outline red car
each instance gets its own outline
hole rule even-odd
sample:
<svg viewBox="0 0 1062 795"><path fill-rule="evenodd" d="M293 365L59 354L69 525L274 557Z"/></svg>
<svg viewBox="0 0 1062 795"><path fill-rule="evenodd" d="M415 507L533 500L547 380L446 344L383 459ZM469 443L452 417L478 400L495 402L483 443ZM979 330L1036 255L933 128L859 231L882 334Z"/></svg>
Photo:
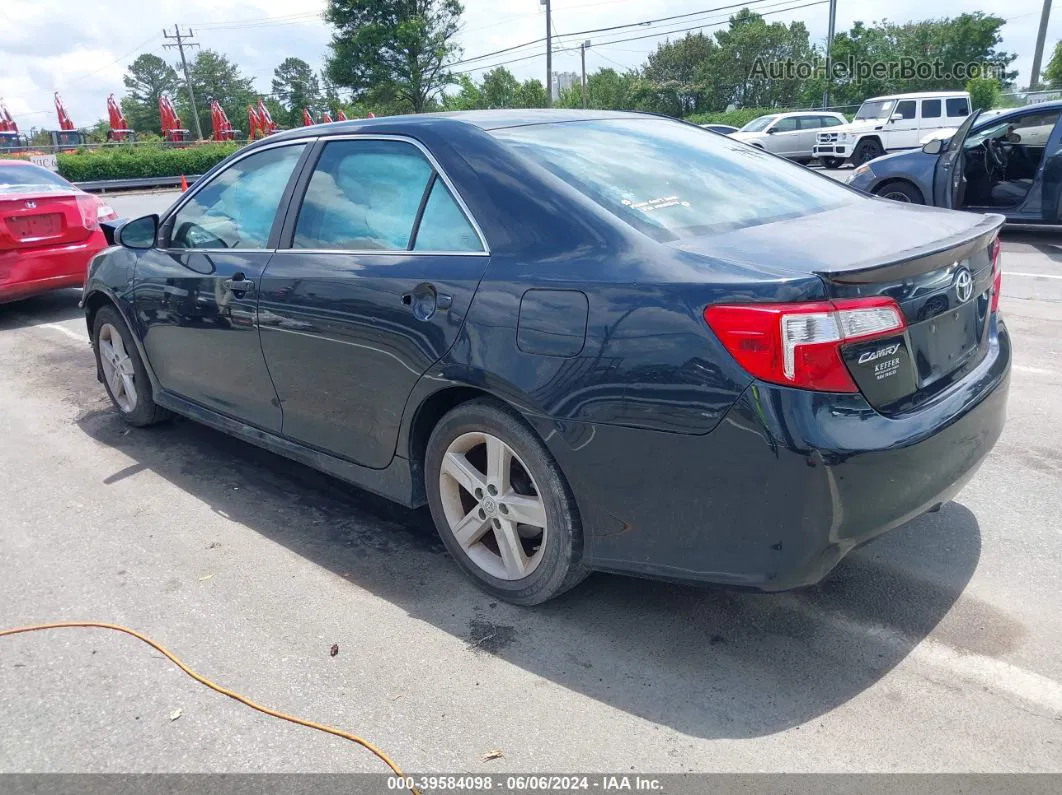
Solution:
<svg viewBox="0 0 1062 795"><path fill-rule="evenodd" d="M55 173L25 161L0 159L0 304L56 289L83 286L87 265L91 258L107 244L99 225L100 221L116 219L118 215L100 199L77 188Z"/></svg>

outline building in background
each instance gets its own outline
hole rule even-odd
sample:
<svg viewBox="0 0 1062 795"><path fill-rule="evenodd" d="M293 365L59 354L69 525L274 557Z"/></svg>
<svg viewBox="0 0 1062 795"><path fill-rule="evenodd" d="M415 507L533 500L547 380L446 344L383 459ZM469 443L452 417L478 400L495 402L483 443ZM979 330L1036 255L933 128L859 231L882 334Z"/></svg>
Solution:
<svg viewBox="0 0 1062 795"><path fill-rule="evenodd" d="M551 89L552 93L552 99L558 100L562 92L567 89L580 84L580 79L579 74L572 72L553 72Z"/></svg>

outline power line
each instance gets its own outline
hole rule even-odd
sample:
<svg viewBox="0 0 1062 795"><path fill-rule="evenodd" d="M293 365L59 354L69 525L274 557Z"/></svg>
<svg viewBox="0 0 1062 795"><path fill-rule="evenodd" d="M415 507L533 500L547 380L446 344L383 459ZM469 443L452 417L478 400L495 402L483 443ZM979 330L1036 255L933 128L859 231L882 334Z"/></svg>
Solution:
<svg viewBox="0 0 1062 795"><path fill-rule="evenodd" d="M620 30L635 27L648 27L679 19L715 13L720 11L749 6L769 1L767 0L745 0L745 1L697 11L623 24L572 32L561 34L557 34L559 38L564 37L569 37ZM546 37L540 38L455 62L451 66L461 65L514 51L545 42Z"/></svg>
<svg viewBox="0 0 1062 795"><path fill-rule="evenodd" d="M693 26L675 29L663 30L637 36L610 40L599 43L595 42L594 47L605 47L626 42L658 37L728 24L729 19L718 21L705 21ZM482 70L488 70L502 66L542 57L542 51L518 57L500 62L478 66L463 70L458 70L456 74L466 74ZM758 12L760 16L767 16L829 3L831 0L813 0L813 2L779 8L768 11ZM553 52L574 52L578 50L578 46L555 48ZM594 31L584 31L578 34L573 33L563 35L570 37L587 33ZM739 4L745 6L750 3ZM760 3L767 0L759 0Z"/></svg>

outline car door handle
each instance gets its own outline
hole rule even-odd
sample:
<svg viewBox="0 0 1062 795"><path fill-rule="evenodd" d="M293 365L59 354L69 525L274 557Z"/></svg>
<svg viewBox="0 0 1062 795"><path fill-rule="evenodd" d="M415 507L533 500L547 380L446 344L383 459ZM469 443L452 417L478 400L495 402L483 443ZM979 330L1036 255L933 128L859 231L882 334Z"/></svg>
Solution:
<svg viewBox="0 0 1062 795"><path fill-rule="evenodd" d="M253 290L256 287L254 281L243 278L238 279L234 278L230 278L223 281L223 285L226 289L235 293L240 292L245 292Z"/></svg>

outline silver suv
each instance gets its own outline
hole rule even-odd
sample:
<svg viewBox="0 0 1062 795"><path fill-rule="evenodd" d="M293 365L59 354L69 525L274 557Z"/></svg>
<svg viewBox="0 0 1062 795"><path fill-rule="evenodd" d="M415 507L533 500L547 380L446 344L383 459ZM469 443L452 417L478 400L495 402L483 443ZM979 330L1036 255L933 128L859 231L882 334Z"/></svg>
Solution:
<svg viewBox="0 0 1062 795"><path fill-rule="evenodd" d="M779 155L804 163L812 161L817 134L824 128L837 127L848 122L842 114L831 112L814 112L806 111L764 115L753 120L736 132L731 133L730 137Z"/></svg>

